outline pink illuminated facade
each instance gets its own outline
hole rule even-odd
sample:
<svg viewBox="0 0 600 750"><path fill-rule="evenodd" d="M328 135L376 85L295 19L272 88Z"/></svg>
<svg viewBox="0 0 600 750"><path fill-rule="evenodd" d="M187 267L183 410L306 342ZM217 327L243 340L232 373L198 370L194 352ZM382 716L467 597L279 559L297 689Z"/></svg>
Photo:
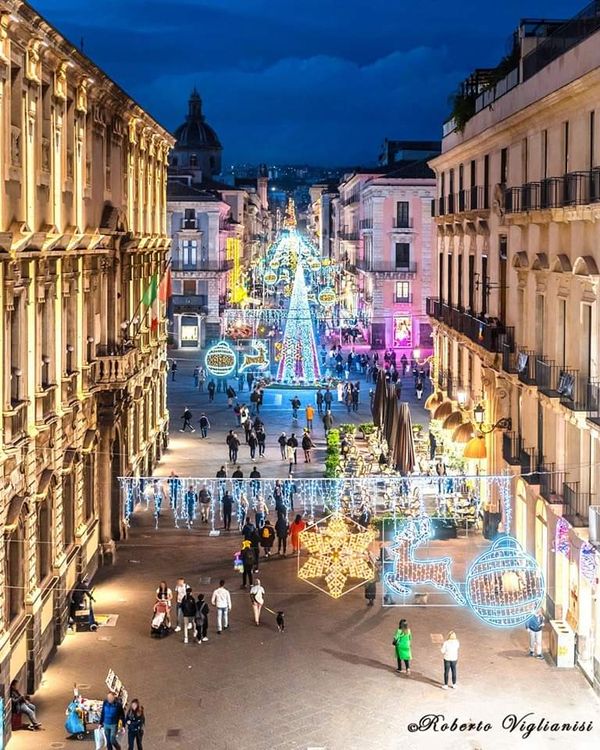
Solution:
<svg viewBox="0 0 600 750"><path fill-rule="evenodd" d="M362 326L364 337L373 349L395 348L399 357L405 354L410 359L414 350L419 348L422 359L432 353L433 345L430 323L426 313L426 299L433 289L433 259L434 227L430 209L435 195L435 178L424 159L365 170L360 170L346 176L339 187L339 197L334 208L335 242L335 255L346 264L347 274L341 284L342 302L347 312L357 317Z"/></svg>

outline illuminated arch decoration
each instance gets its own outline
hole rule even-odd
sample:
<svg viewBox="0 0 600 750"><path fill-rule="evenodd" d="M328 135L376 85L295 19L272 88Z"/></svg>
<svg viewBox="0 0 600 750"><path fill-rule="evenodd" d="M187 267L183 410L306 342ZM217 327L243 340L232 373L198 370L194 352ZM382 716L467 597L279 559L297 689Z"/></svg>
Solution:
<svg viewBox="0 0 600 750"><path fill-rule="evenodd" d="M597 560L595 548L587 542L584 542L580 549L579 569L582 576L591 583L596 580L597 572Z"/></svg>
<svg viewBox="0 0 600 750"><path fill-rule="evenodd" d="M570 555L570 546L569 533L570 527L568 523L564 518L560 517L557 522L555 533L555 552L565 556L568 558Z"/></svg>
<svg viewBox="0 0 600 750"><path fill-rule="evenodd" d="M351 518L337 512L303 530L299 535L301 544L309 553L309 558L302 566L299 559L298 577L335 599L362 585L373 578L374 572L368 556L367 548L376 538L375 532L362 527ZM358 579L357 583L348 586L348 579ZM314 579L323 581L323 585L319 585Z"/></svg>
<svg viewBox="0 0 600 750"><path fill-rule="evenodd" d="M473 612L486 624L500 628L514 627L525 623L540 607L545 597L545 585L542 573L535 559L525 552L516 539L510 536L504 536L497 539L490 548L477 558L468 569L466 580L466 598Z"/></svg>
<svg viewBox="0 0 600 750"><path fill-rule="evenodd" d="M432 536L431 520L427 515L400 522L399 530L395 537L391 550L394 557L393 570L385 573L383 577L384 588L402 596L410 594L413 586L419 584L432 584L438 589L451 595L458 604L465 605L466 601L457 584L453 579L451 574L452 558L448 556L437 558L417 559L414 551Z"/></svg>
<svg viewBox="0 0 600 750"><path fill-rule="evenodd" d="M241 372L251 367L260 370L268 368L270 361L269 357L268 346L266 342L258 340L252 340L251 345L254 350L254 354L244 354L239 370Z"/></svg>
<svg viewBox="0 0 600 750"><path fill-rule="evenodd" d="M205 357L205 366L208 372L212 375L219 378L226 377L232 374L236 367L237 359L235 351L227 342L222 340L208 350Z"/></svg>

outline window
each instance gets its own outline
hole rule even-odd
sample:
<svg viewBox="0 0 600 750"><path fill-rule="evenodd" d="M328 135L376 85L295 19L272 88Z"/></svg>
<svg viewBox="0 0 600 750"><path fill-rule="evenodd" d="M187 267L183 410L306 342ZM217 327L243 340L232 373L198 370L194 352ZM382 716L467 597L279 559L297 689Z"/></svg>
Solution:
<svg viewBox="0 0 600 750"><path fill-rule="evenodd" d="M394 318L394 342L395 346L404 347L410 347L412 344L412 319L408 316L398 316Z"/></svg>
<svg viewBox="0 0 600 750"><path fill-rule="evenodd" d="M37 515L37 579L39 584L43 581L50 572L50 567L52 547L51 540L51 507L53 495L52 490L49 490L48 495L38 504Z"/></svg>
<svg viewBox="0 0 600 750"><path fill-rule="evenodd" d="M526 184L529 180L528 175L529 171L528 156L528 141L527 137L522 139L521 148L522 175L522 182Z"/></svg>
<svg viewBox="0 0 600 750"><path fill-rule="evenodd" d="M395 300L397 302L410 302L410 282L406 281L396 281Z"/></svg>
<svg viewBox="0 0 600 750"><path fill-rule="evenodd" d="M542 160L542 179L546 179L548 175L548 130L543 130L541 134Z"/></svg>
<svg viewBox="0 0 600 750"><path fill-rule="evenodd" d="M396 259L396 269L408 269L410 265L410 243L396 243L395 249Z"/></svg>
<svg viewBox="0 0 600 750"><path fill-rule="evenodd" d="M184 216L183 225L183 229L196 229L196 213L194 209L185 209Z"/></svg>
<svg viewBox="0 0 600 750"><path fill-rule="evenodd" d="M198 158L196 154L191 154L190 156L189 163L190 167L197 167L198 165Z"/></svg>
<svg viewBox="0 0 600 750"><path fill-rule="evenodd" d="M191 269L196 268L197 262L197 240L182 240L181 245L181 261L184 269Z"/></svg>
<svg viewBox="0 0 600 750"><path fill-rule="evenodd" d="M489 188L490 174L489 155L484 155L484 186L483 184L484 191L484 204L483 208L488 209L489 207Z"/></svg>
<svg viewBox="0 0 600 750"><path fill-rule="evenodd" d="M25 580L24 571L25 567L24 550L24 522L21 516L14 529L6 536L5 547L5 588L6 592L5 599L5 624L9 624L19 616L23 610L25 597Z"/></svg>
<svg viewBox="0 0 600 750"><path fill-rule="evenodd" d="M501 151L500 177L500 183L504 185L507 183L508 171L508 149L504 147Z"/></svg>
<svg viewBox="0 0 600 750"><path fill-rule="evenodd" d="M409 227L409 201L398 201L396 204L396 224L395 224L397 228L404 228Z"/></svg>
<svg viewBox="0 0 600 750"><path fill-rule="evenodd" d="M569 122L565 121L563 124L563 172L566 174L569 170L569 145L570 135Z"/></svg>
<svg viewBox="0 0 600 750"><path fill-rule="evenodd" d="M86 453L84 457L84 465L83 469L84 481L84 519L87 523L91 519L94 513L95 503L95 483L94 479L95 475L94 466L94 455L91 453Z"/></svg>
<svg viewBox="0 0 600 750"><path fill-rule="evenodd" d="M593 169L595 161L595 111L591 111L589 115L589 157L588 164L590 170Z"/></svg>
<svg viewBox="0 0 600 750"><path fill-rule="evenodd" d="M62 509L63 531L63 540L65 549L69 547L74 543L74 513L75 513L73 477L70 473L63 476L62 491Z"/></svg>
<svg viewBox="0 0 600 750"><path fill-rule="evenodd" d="M196 280L183 280L183 295L196 295Z"/></svg>

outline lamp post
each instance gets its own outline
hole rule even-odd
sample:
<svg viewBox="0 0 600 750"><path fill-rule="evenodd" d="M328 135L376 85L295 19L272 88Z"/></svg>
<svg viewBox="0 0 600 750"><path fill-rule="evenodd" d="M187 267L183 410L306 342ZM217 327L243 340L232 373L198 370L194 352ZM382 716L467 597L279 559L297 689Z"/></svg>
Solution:
<svg viewBox="0 0 600 750"><path fill-rule="evenodd" d="M484 427L485 413L485 409L482 404L478 404L473 411L474 420L480 433L484 434L489 434L496 430L512 430L512 419L504 417L499 419L496 423L488 427Z"/></svg>

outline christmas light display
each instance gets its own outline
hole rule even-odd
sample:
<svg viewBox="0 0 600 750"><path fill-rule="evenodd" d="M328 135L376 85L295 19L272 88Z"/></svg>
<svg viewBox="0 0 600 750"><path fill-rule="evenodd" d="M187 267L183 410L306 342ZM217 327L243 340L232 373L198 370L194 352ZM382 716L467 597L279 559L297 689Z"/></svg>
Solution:
<svg viewBox="0 0 600 750"><path fill-rule="evenodd" d="M523 624L538 610L545 597L545 586L542 572L535 559L526 553L515 538L508 536L499 537L492 545L491 548L475 559L467 573L466 580L466 598L473 612L483 621L492 626L501 628L512 627Z"/></svg>
<svg viewBox="0 0 600 750"><path fill-rule="evenodd" d="M595 548L587 542L584 542L580 549L580 553L579 568L582 576L592 584L596 579L597 573L597 557Z"/></svg>
<svg viewBox="0 0 600 750"><path fill-rule="evenodd" d="M255 350L253 354L244 353L242 363L239 368L239 372L241 372L252 367L262 371L269 366L269 361L268 346L266 342L257 340L253 340L251 343L251 347Z"/></svg>
<svg viewBox="0 0 600 750"><path fill-rule="evenodd" d="M320 291L318 296L318 300L321 305L325 307L331 307L335 303L336 299L336 295L334 290L330 287L326 287Z"/></svg>
<svg viewBox="0 0 600 750"><path fill-rule="evenodd" d="M373 578L373 569L370 563L367 550L376 537L375 532L363 528L352 519L336 513L314 524L299 534L301 546L309 552L309 559L303 565L299 565L298 576L325 593L336 599ZM347 587L348 579L358 579L357 584ZM314 579L323 580L326 588L315 583Z"/></svg>
<svg viewBox="0 0 600 750"><path fill-rule="evenodd" d="M558 518L555 533L555 552L563 555L569 558L570 550L569 531L570 527L568 523L563 517Z"/></svg>
<svg viewBox="0 0 600 750"><path fill-rule="evenodd" d="M224 341L220 341L208 350L205 357L205 367L210 374L216 377L226 377L235 371L236 364L236 353L228 343Z"/></svg>
<svg viewBox="0 0 600 750"><path fill-rule="evenodd" d="M431 584L440 590L449 594L460 604L464 605L466 601L451 573L452 561L451 557L417 559L414 551L432 536L431 520L426 516L407 520L400 523L398 532L390 549L394 556L393 567L392 571L385 572L383 578L384 586L393 592L402 596L406 596L411 593L412 587L417 584Z"/></svg>
<svg viewBox="0 0 600 750"><path fill-rule="evenodd" d="M282 345L282 356L278 369L278 380L285 383L292 383L315 384L320 378L319 361L312 322L307 297L303 266L298 262L288 313Z"/></svg>

